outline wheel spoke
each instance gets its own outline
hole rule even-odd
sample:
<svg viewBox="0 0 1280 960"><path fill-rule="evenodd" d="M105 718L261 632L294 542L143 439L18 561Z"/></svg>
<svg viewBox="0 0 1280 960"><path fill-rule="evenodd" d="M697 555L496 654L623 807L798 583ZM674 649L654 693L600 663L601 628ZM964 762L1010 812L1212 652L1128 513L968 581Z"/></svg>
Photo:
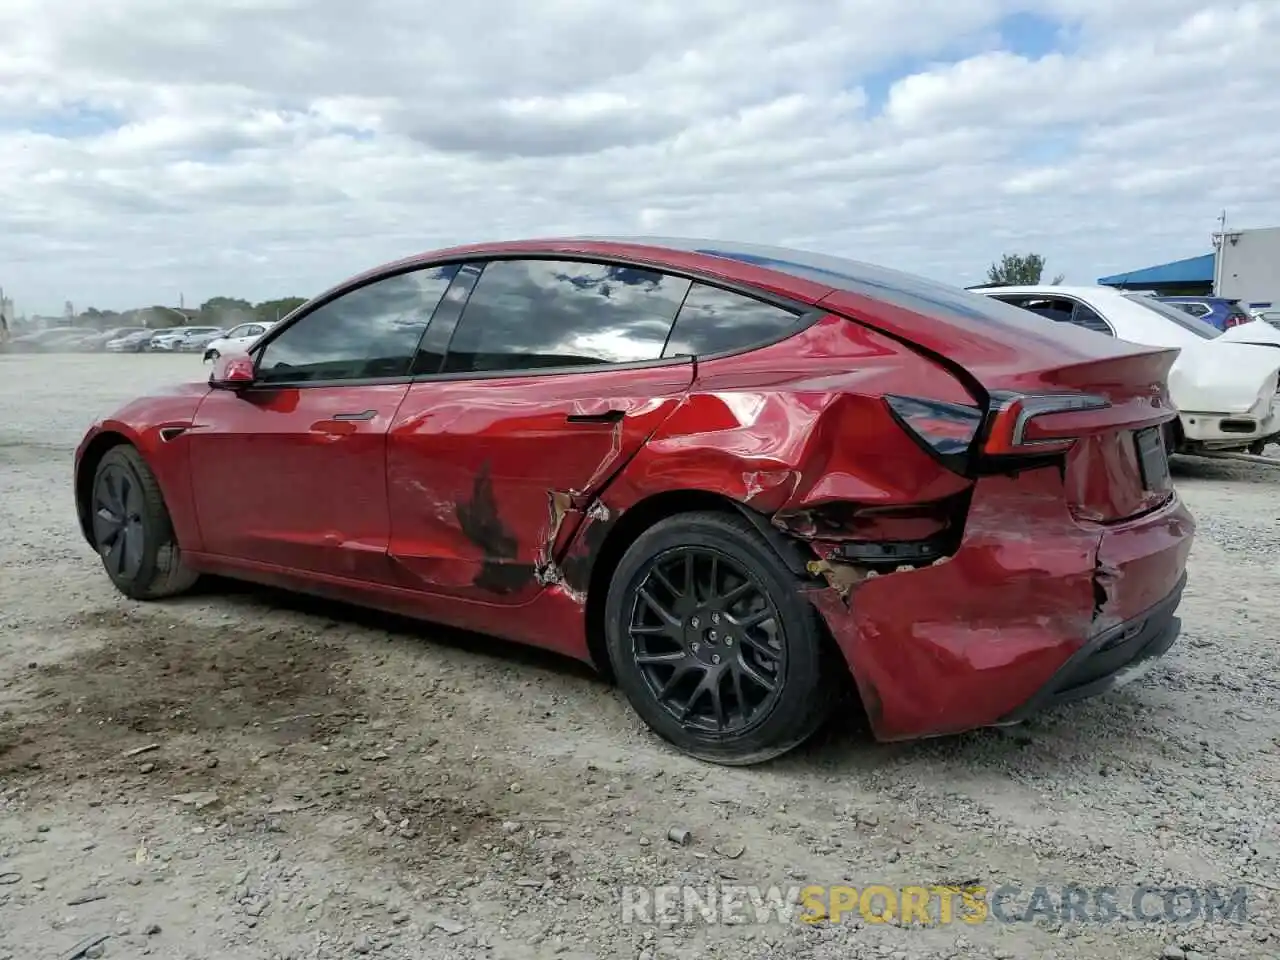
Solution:
<svg viewBox="0 0 1280 960"><path fill-rule="evenodd" d="M721 610L727 613L732 607L736 603L744 597L756 589L755 584L748 580L733 588L718 598Z"/></svg>
<svg viewBox="0 0 1280 960"><path fill-rule="evenodd" d="M654 636L665 637L677 641L682 640L682 633L678 628L674 628L666 622L656 625L635 625L630 628L631 634L637 636Z"/></svg>
<svg viewBox="0 0 1280 960"><path fill-rule="evenodd" d="M123 505L119 493L116 475L113 471L107 471L102 478L101 492L102 500L115 516L122 517L124 513Z"/></svg>
<svg viewBox="0 0 1280 960"><path fill-rule="evenodd" d="M678 718L682 723L689 719L696 704L709 689L708 680L712 671L704 671L703 675L681 708Z"/></svg>
<svg viewBox="0 0 1280 960"><path fill-rule="evenodd" d="M635 658L636 663L643 665L677 665L688 659L688 653L682 650L665 653L649 653L637 654Z"/></svg>
<svg viewBox="0 0 1280 960"><path fill-rule="evenodd" d="M698 598L696 587L695 572L695 556L692 550L685 552L684 573L686 588L684 594L696 602Z"/></svg>
<svg viewBox="0 0 1280 960"><path fill-rule="evenodd" d="M652 570L652 575L667 592L674 598L679 598L685 596L684 592L676 588L659 566L655 565Z"/></svg>
<svg viewBox="0 0 1280 960"><path fill-rule="evenodd" d="M749 647L763 657L772 662L776 662L779 659L780 651L769 643L760 640L748 633L745 632L741 634L741 642Z"/></svg>
<svg viewBox="0 0 1280 960"><path fill-rule="evenodd" d="M123 505L125 518L130 519L141 516L142 511L140 488L125 476L122 486Z"/></svg>
<svg viewBox="0 0 1280 960"><path fill-rule="evenodd" d="M668 699L671 693L679 682L694 668L691 664L686 663L679 665L675 668L662 686L657 692L657 696L660 702Z"/></svg>
<svg viewBox="0 0 1280 960"><path fill-rule="evenodd" d="M127 534L122 528L119 534L113 540L109 546L106 558L106 563L109 570L114 571L117 576L122 575Z"/></svg>
<svg viewBox="0 0 1280 960"><path fill-rule="evenodd" d="M754 666L748 663L744 657L739 656L734 665L735 669L751 682L766 692L773 692L776 688L776 682L760 673Z"/></svg>
<svg viewBox="0 0 1280 960"><path fill-rule="evenodd" d="M743 690L742 683L742 673L736 667L731 665L730 672L732 679L734 694L738 705L738 709L743 722L745 722L749 719L751 711Z"/></svg>
<svg viewBox="0 0 1280 960"><path fill-rule="evenodd" d="M774 618L774 611L767 605L765 609L754 612L742 618L736 618L731 615L727 614L732 625L740 630L746 630L760 625Z"/></svg>
<svg viewBox="0 0 1280 960"><path fill-rule="evenodd" d="M727 729L729 725L721 690L725 675L724 671L711 671L704 683L711 700L712 716L718 730Z"/></svg>
<svg viewBox="0 0 1280 960"><path fill-rule="evenodd" d="M141 568L142 562L144 540L143 533L140 523L135 522L128 527L125 538L125 557L122 571L131 576L136 575Z"/></svg>
<svg viewBox="0 0 1280 960"><path fill-rule="evenodd" d="M101 546L110 545L120 534L122 527L121 521L105 507L100 507L93 516L93 526L96 542Z"/></svg>
<svg viewBox="0 0 1280 960"><path fill-rule="evenodd" d="M681 625L680 620L665 607L658 602L643 586L638 592L639 598L655 613L659 616L670 629L679 629Z"/></svg>

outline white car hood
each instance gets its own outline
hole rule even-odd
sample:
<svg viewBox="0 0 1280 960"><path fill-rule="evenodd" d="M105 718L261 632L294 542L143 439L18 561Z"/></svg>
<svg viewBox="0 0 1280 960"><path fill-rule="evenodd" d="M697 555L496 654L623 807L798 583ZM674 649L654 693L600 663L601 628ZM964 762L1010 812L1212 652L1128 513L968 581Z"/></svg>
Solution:
<svg viewBox="0 0 1280 960"><path fill-rule="evenodd" d="M1247 342L1231 342L1224 336L1183 347L1170 372L1168 381L1172 400L1179 410L1197 413L1245 413L1257 406L1263 394L1273 395L1276 390L1276 378L1280 373L1280 338L1275 346L1265 346Z"/></svg>

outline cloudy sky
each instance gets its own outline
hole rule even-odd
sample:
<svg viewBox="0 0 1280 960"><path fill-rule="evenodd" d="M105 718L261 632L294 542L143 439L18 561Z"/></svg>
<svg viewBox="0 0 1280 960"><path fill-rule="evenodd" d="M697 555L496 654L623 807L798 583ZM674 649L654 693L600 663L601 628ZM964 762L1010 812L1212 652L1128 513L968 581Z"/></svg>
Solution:
<svg viewBox="0 0 1280 960"><path fill-rule="evenodd" d="M976 282L1003 251L1039 251L1073 282L1204 252L1223 208L1232 227L1280 225L1280 0L784 0L470 0L466 3L370 0L7 0L0 7L0 283L24 312L60 312L64 300L108 309L234 294L256 300L312 292L385 259L456 242L534 235L636 233L731 238L844 254L954 282Z"/></svg>

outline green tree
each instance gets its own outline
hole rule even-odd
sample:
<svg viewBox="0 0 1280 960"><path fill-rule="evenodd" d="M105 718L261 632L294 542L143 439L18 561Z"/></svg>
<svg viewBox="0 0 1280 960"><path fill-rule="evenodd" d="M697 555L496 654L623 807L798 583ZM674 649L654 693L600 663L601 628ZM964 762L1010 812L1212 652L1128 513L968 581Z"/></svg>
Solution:
<svg viewBox="0 0 1280 960"><path fill-rule="evenodd" d="M198 324L229 327L254 319L254 310L252 304L245 299L218 296L209 299L200 306Z"/></svg>
<svg viewBox="0 0 1280 960"><path fill-rule="evenodd" d="M1041 283L1045 262L1043 256L1034 253L1024 255L1014 254L1004 254L999 263L993 263L988 270L988 283L992 285L1008 286L1019 285L1035 285ZM1059 274L1050 282L1054 285L1062 283L1065 275Z"/></svg>
<svg viewBox="0 0 1280 960"><path fill-rule="evenodd" d="M205 301L199 308L201 313L211 313L222 310L237 310L250 311L254 308L248 300L237 298L217 296Z"/></svg>
<svg viewBox="0 0 1280 960"><path fill-rule="evenodd" d="M300 297L287 297L258 303L253 309L258 320L265 322L273 322L282 318L306 302L306 298Z"/></svg>

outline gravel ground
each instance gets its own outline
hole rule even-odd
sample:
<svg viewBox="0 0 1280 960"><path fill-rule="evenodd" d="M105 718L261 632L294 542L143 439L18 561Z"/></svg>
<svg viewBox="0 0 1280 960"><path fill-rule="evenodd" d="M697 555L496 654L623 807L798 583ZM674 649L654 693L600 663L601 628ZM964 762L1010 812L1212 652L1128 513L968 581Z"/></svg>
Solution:
<svg viewBox="0 0 1280 960"><path fill-rule="evenodd" d="M222 582L165 604L134 604L116 594L75 528L70 487L71 453L88 421L150 385L201 375L198 357L0 356L0 521L0 945L0 960L69 956L82 941L109 935L87 955L181 958L402 958L939 957L1280 957L1280 786L1280 679L1274 623L1280 608L1280 471L1203 460L1175 463L1177 485L1200 521L1179 642L1160 667L1124 691L1038 718L1026 727L905 745L872 745L855 720L837 723L811 746L767 767L731 771L677 756L645 731L615 692L580 667L485 639ZM1054 898L1067 883L1116 887L1123 911L1136 884L1249 887L1246 919L1182 922L1045 918L1015 923L708 923L676 911L666 923L623 922L623 887L668 884L796 887L813 884L937 885L974 882L1022 887L1014 915L1039 884ZM668 839L671 828L690 831L687 845Z"/></svg>

